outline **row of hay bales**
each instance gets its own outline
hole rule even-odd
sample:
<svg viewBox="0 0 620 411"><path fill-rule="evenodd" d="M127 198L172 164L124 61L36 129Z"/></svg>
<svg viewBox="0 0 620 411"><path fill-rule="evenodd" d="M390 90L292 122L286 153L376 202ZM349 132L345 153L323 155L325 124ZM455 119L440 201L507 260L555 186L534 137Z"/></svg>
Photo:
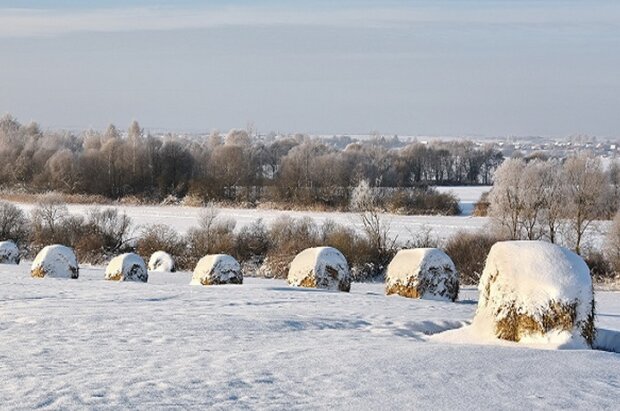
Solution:
<svg viewBox="0 0 620 411"><path fill-rule="evenodd" d="M591 347L595 335L594 322L594 302L590 272L582 257L562 247L539 241L507 241L495 244L489 253L479 285L480 296L474 324L486 328L492 328L497 337L514 341L537 336L565 333L571 338L579 338ZM454 301L459 297L459 275L451 259L441 250L434 248L420 248L399 251L388 266L385 281L387 294L395 294L411 298L427 298ZM295 257L289 268L288 283L293 286L325 289L348 292L352 284L348 263L340 251L331 247L317 247L304 250ZM218 254L204 256L194 269L191 285L243 284L243 276L240 264L230 255ZM33 262L31 272L33 277L52 277L77 278L79 274L77 259L70 248L60 245L53 245L44 248ZM141 257L132 253L116 256L106 268L105 279L119 281L148 281L148 271ZM155 252L149 262L149 269L159 271L173 271L175 266L172 257L163 252ZM19 263L19 253L16 246L3 241L0 245L0 262Z"/></svg>

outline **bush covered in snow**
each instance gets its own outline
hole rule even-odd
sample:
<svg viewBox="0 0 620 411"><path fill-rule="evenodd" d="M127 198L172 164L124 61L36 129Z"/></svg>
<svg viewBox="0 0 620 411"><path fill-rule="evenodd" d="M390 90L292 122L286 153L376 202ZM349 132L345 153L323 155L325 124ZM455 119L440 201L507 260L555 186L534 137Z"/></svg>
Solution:
<svg viewBox="0 0 620 411"><path fill-rule="evenodd" d="M407 249L399 251L388 266L386 276L386 291L387 295L396 294L411 298L426 298L445 299L454 301L458 298L459 284L458 272L449 256L437 248L417 248L415 249Z"/></svg>
<svg viewBox="0 0 620 411"><path fill-rule="evenodd" d="M19 250L15 243L9 240L10 241L4 241L0 242L0 264L19 264L20 260L20 255Z"/></svg>
<svg viewBox="0 0 620 411"><path fill-rule="evenodd" d="M243 276L240 264L234 257L226 254L211 254L200 259L194 270L192 279L190 284L195 285L209 285L232 284L243 284Z"/></svg>
<svg viewBox="0 0 620 411"><path fill-rule="evenodd" d="M582 347L591 346L595 336L594 321L594 303L590 270L581 257L565 248L541 241L507 241L495 244L491 249L479 284L480 296L474 326L482 330L489 330L498 338L514 341L541 342L556 344L569 347Z"/></svg>
<svg viewBox="0 0 620 411"><path fill-rule="evenodd" d="M41 278L45 277L62 278L68 278L77 279L79 276L79 266L74 252L71 248L61 245L50 245L42 249L38 254L32 264L31 269L31 273L32 277Z"/></svg>
<svg viewBox="0 0 620 411"><path fill-rule="evenodd" d="M148 272L143 259L135 253L125 253L113 258L108 265L105 272L105 279L115 281L127 281L148 282Z"/></svg>
<svg viewBox="0 0 620 411"><path fill-rule="evenodd" d="M304 250L295 257L291 264L288 274L288 284L295 286L313 288L320 288L350 292L351 276L348 264L346 259L341 252L332 247L317 247Z"/></svg>
<svg viewBox="0 0 620 411"><path fill-rule="evenodd" d="M149 260L148 267L149 270L159 272L176 272L176 265L174 260L172 256L164 251L155 251L151 256Z"/></svg>

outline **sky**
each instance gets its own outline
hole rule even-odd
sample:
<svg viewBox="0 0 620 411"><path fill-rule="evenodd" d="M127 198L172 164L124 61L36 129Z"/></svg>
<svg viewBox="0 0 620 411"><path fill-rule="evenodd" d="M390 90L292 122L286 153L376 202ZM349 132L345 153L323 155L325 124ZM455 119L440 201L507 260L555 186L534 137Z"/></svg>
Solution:
<svg viewBox="0 0 620 411"><path fill-rule="evenodd" d="M301 132L323 134L364 134L377 131L385 134L443 136L561 136L584 134L610 138L620 137L620 0L528 0L294 1L161 1L0 1L0 114L11 113L22 122L38 121L44 129L102 129L112 122L123 129L135 118L146 130L200 132L252 126L260 132Z"/></svg>

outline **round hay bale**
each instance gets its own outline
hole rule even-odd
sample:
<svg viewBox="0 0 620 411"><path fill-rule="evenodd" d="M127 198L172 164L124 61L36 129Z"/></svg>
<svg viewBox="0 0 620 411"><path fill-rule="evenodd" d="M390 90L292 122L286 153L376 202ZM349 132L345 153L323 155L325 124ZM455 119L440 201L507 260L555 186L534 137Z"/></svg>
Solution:
<svg viewBox="0 0 620 411"><path fill-rule="evenodd" d="M589 268L581 257L565 248L541 241L508 241L496 243L491 249L479 283L480 296L474 326L482 330L491 330L496 337L507 340L551 344L563 347L591 347L595 336L594 319L594 301L591 276Z"/></svg>
<svg viewBox="0 0 620 411"><path fill-rule="evenodd" d="M56 278L66 278L77 279L79 276L79 266L74 251L70 248L63 245L50 245L42 249L38 254L32 264L31 269L31 276L37 278L49 277Z"/></svg>
<svg viewBox="0 0 620 411"><path fill-rule="evenodd" d="M304 250L297 255L292 262L288 274L288 283L293 286L312 288L317 288L349 292L351 284L351 275L347 261L343 254L338 250L332 247L316 247Z"/></svg>
<svg viewBox="0 0 620 411"><path fill-rule="evenodd" d="M20 255L19 250L16 244L12 241L8 240L9 241L4 241L0 242L0 264L9 264L18 265L20 261Z"/></svg>
<svg viewBox="0 0 620 411"><path fill-rule="evenodd" d="M208 255L200 259L195 268L190 285L209 285L232 284L243 284L243 276L240 264L234 257L224 254L216 254L212 255Z"/></svg>
<svg viewBox="0 0 620 411"><path fill-rule="evenodd" d="M438 248L418 248L401 250L397 253L388 266L386 274L386 291L387 295L396 294L411 298L418 298L437 299L454 301L458 298L459 286L459 276L454 264L448 255Z"/></svg>
<svg viewBox="0 0 620 411"><path fill-rule="evenodd" d="M135 253L125 253L113 258L108 265L105 272L105 279L113 281L125 281L148 282L148 272L143 259Z"/></svg>
<svg viewBox="0 0 620 411"><path fill-rule="evenodd" d="M176 272L176 265L173 257L169 254L163 251L155 251L151 256L149 260L148 267L149 271L162 272Z"/></svg>

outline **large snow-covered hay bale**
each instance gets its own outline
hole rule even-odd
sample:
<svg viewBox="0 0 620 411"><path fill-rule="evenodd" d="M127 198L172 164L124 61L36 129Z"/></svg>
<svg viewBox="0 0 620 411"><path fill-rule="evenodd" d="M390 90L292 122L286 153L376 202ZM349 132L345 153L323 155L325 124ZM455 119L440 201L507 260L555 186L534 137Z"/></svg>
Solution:
<svg viewBox="0 0 620 411"><path fill-rule="evenodd" d="M148 282L148 271L143 259L135 253L126 253L115 257L109 263L105 272L105 279L115 281L125 281Z"/></svg>
<svg viewBox="0 0 620 411"><path fill-rule="evenodd" d="M190 284L195 285L209 285L232 284L243 284L243 276L240 264L234 257L226 254L214 254L208 255L200 259L195 268L192 279Z"/></svg>
<svg viewBox="0 0 620 411"><path fill-rule="evenodd" d="M453 301L457 300L459 289L459 275L451 258L441 250L436 248L418 248L401 250L397 253L388 266L386 274L386 291L387 295L396 294L411 298L418 298L441 299Z"/></svg>
<svg viewBox="0 0 620 411"><path fill-rule="evenodd" d="M299 253L293 260L289 269L288 276L288 283L293 286L312 288L317 288L349 292L351 284L351 275L347 261L343 254L338 250L332 247L317 247L307 249Z"/></svg>
<svg viewBox="0 0 620 411"><path fill-rule="evenodd" d="M63 245L50 245L42 249L38 254L32 264L31 269L31 273L32 277L41 278L45 277L60 278L66 278L77 279L79 276L79 268L76 256L72 249Z"/></svg>
<svg viewBox="0 0 620 411"><path fill-rule="evenodd" d="M496 243L491 249L479 283L480 298L473 325L486 332L492 332L496 337L507 340L554 345L558 347L591 347L595 336L594 319L594 304L592 284L589 268L581 257L565 248L541 241L508 241Z"/></svg>
<svg viewBox="0 0 620 411"><path fill-rule="evenodd" d="M0 264L13 264L17 265L20 261L20 255L19 250L16 244L9 240L7 241L0 241Z"/></svg>
<svg viewBox="0 0 620 411"><path fill-rule="evenodd" d="M148 267L149 271L162 272L176 272L176 265L173 257L169 254L163 251L155 251L151 256L149 260Z"/></svg>

